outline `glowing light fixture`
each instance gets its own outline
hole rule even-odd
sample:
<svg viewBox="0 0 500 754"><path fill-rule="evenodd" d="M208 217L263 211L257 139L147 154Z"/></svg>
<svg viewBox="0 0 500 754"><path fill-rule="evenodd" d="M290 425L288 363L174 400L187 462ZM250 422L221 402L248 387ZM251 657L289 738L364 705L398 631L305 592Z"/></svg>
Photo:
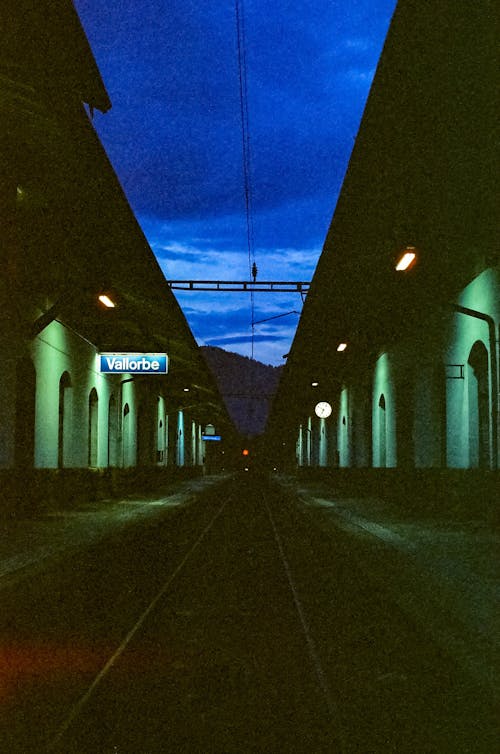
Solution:
<svg viewBox="0 0 500 754"><path fill-rule="evenodd" d="M314 381L312 383L311 381L311 386L314 387L318 387L319 383L320 382Z"/></svg>
<svg viewBox="0 0 500 754"><path fill-rule="evenodd" d="M407 247L405 251L398 261L395 269L398 271L404 271L408 269L413 263L416 258L416 253L414 247Z"/></svg>
<svg viewBox="0 0 500 754"><path fill-rule="evenodd" d="M188 387L186 387L182 390L185 392L189 392L190 390L190 388Z"/></svg>
<svg viewBox="0 0 500 754"><path fill-rule="evenodd" d="M115 304L111 299L110 297L105 294L98 295L98 299L105 307L110 308L115 308Z"/></svg>
<svg viewBox="0 0 500 754"><path fill-rule="evenodd" d="M345 351L347 347L347 343L341 342L337 347L337 351L340 352Z"/></svg>

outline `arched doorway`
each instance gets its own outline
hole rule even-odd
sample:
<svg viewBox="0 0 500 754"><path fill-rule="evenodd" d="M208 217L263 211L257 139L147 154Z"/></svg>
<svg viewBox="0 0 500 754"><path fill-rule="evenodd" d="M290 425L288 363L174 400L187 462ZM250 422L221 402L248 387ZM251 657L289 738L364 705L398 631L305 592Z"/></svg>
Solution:
<svg viewBox="0 0 500 754"><path fill-rule="evenodd" d="M118 417L117 402L115 396L112 395L109 401L108 408L108 443L107 462L108 466L118 466Z"/></svg>
<svg viewBox="0 0 500 754"><path fill-rule="evenodd" d="M59 382L58 437L58 467L62 468L69 465L70 457L72 430L72 385L69 373L66 370L62 375Z"/></svg>
<svg viewBox="0 0 500 754"><path fill-rule="evenodd" d="M178 467L184 466L185 460L185 454L184 431L184 415L182 410L179 409L177 419L177 442L176 463Z"/></svg>
<svg viewBox="0 0 500 754"><path fill-rule="evenodd" d="M94 468L98 466L98 395L96 390L94 387L90 393L89 397L88 414L88 466Z"/></svg>
<svg viewBox="0 0 500 754"><path fill-rule="evenodd" d="M341 418L339 426L339 465L342 467L346 467L350 466L349 451L348 420L345 414L340 417Z"/></svg>
<svg viewBox="0 0 500 754"><path fill-rule="evenodd" d="M480 341L476 341L470 352L467 367L468 389L469 450L469 467L489 468L490 464L490 432L489 409L489 363L488 352L484 344Z"/></svg>
<svg viewBox="0 0 500 754"><path fill-rule="evenodd" d="M132 457L132 452L131 443L132 439L131 424L131 417L129 404L127 403L123 407L122 426L122 462L124 467L133 466Z"/></svg>
<svg viewBox="0 0 500 754"><path fill-rule="evenodd" d="M387 467L387 428L386 405L385 395L381 394L378 403L378 420L379 462L379 467Z"/></svg>

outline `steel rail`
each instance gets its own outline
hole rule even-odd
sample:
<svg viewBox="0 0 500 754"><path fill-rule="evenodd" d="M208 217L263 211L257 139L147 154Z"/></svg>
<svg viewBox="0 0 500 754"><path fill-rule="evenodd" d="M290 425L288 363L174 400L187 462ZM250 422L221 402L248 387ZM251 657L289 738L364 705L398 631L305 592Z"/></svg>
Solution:
<svg viewBox="0 0 500 754"><path fill-rule="evenodd" d="M205 538L225 508L230 498L227 498L202 531L195 541L153 599L139 617L118 647L96 676L86 691L74 705L47 746L47 751L51 752L56 750L65 735L92 696L97 688L108 674L153 610L169 589L186 564Z"/></svg>
<svg viewBox="0 0 500 754"><path fill-rule="evenodd" d="M318 684L322 692L330 716L334 722L339 746L339 754L342 754L347 751L346 737L341 718L339 706L335 699L322 664L316 645L311 632L291 569L276 522L266 499L265 494L261 492L261 498L273 531L274 537L280 557L292 595L293 600L307 647L308 652Z"/></svg>

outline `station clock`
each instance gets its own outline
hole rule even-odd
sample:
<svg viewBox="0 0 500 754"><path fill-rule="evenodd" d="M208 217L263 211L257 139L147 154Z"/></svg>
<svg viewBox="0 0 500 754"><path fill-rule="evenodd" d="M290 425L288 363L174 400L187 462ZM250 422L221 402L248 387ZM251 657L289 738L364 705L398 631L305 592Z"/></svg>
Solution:
<svg viewBox="0 0 500 754"><path fill-rule="evenodd" d="M314 410L316 415L321 418L327 418L331 415L332 411L332 406L328 402L324 401L319 401L316 405Z"/></svg>

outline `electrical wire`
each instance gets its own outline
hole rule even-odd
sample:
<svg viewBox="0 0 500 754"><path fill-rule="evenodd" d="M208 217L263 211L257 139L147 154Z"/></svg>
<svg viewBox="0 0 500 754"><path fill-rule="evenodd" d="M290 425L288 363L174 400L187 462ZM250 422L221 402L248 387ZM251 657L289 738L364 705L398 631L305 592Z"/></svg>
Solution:
<svg viewBox="0 0 500 754"><path fill-rule="evenodd" d="M245 203L247 247L249 272L249 280L251 278L255 263L254 240L254 232L252 204L251 155L249 120L246 50L246 41L243 0L235 0L235 9L238 57L238 66L242 144L242 159ZM255 319L255 309L254 294L253 289L250 293L251 301L251 358L254 359Z"/></svg>

